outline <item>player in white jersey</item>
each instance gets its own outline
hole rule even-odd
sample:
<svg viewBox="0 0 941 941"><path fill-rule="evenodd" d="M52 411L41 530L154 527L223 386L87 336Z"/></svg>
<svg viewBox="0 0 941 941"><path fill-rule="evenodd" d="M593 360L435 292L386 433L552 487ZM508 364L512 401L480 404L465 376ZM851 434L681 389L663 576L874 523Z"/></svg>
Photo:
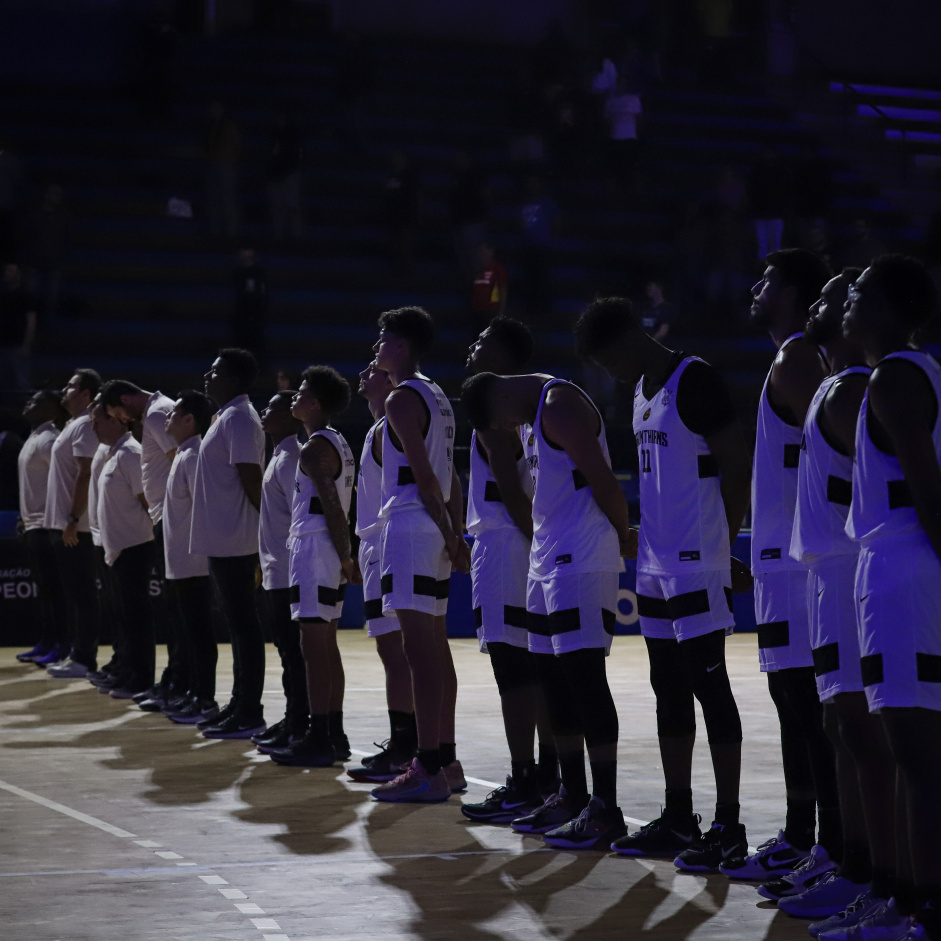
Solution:
<svg viewBox="0 0 941 941"><path fill-rule="evenodd" d="M360 374L358 392L365 398L374 421L365 438L360 461L356 497L356 533L360 539L358 562L362 577L367 635L376 639L377 652L384 667L387 705L390 723L390 737L377 754L365 758L361 766L346 769L353 780L382 783L391 780L408 769L417 749L417 734L411 676L403 645L398 619L392 612L384 615L382 602L380 545L383 521L380 516L383 432L385 421L385 402L393 387L387 373L370 364Z"/></svg>
<svg viewBox="0 0 941 941"><path fill-rule="evenodd" d="M349 743L343 729L342 714L345 680L336 634L346 584L360 581L352 556L348 517L355 477L355 459L345 439L330 423L350 405L350 384L335 370L326 366L310 366L302 373L303 381L293 399L292 414L303 423L309 439L300 450L292 506L289 567L291 616L299 625L310 714L309 726L300 742L270 751L271 758L280 764L321 768L350 757Z"/></svg>
<svg viewBox="0 0 941 941"><path fill-rule="evenodd" d="M454 724L457 684L445 624L451 567L469 570L469 550L462 536L461 492L453 467L454 419L450 403L438 386L420 373L420 361L434 341L435 329L430 315L419 307L406 307L381 314L379 339L374 348L376 367L388 373L394 388L387 398L382 453L381 541L380 558L383 611L394 612L399 621L412 681L418 738L417 754L406 772L371 792L379 801L438 802L467 785L456 753Z"/></svg>
<svg viewBox="0 0 941 941"><path fill-rule="evenodd" d="M504 728L511 759L511 772L504 785L495 789L480 803L462 805L462 813L472 820L507 824L536 810L543 802L543 795L557 791L558 761L537 673L537 655L528 650L526 599L530 550L532 541L532 504L533 480L522 442L532 434L528 425L515 430L489 429L474 432L471 439L470 472L467 515L468 532L475 537L472 553L473 604L480 650L489 655L501 702ZM489 371L503 376L522 372L532 356L533 338L528 328L518 321L499 316L491 321L469 349L466 367L470 373ZM534 745L537 724L540 728L539 754L542 782L537 772Z"/></svg>
<svg viewBox="0 0 941 941"><path fill-rule="evenodd" d="M88 484L92 459L99 444L91 424L90 407L101 386L100 374L91 369L76 369L63 390L62 402L71 417L54 443L51 455L43 527L48 530L56 556L56 570L65 596L69 622L70 653L62 662L48 665L48 673L58 678L83 677L96 670L100 613L96 588L94 549L87 521Z"/></svg>
<svg viewBox="0 0 941 941"><path fill-rule="evenodd" d="M61 395L53 390L42 390L33 394L24 406L23 417L30 425L31 432L19 453L17 461L20 517L18 529L22 535L32 578L38 587L41 616L36 629L37 642L32 649L16 654L18 662L51 663L63 659L68 652L63 631L66 624L64 601L55 570L55 560L49 535L43 525L52 447L69 415L61 404Z"/></svg>
<svg viewBox="0 0 941 941"><path fill-rule="evenodd" d="M850 289L843 325L845 335L862 346L873 372L857 423L852 501L846 531L861 543L855 589L859 626L862 680L870 708L884 724L898 772L899 801L907 813L896 816L899 856L892 903L882 911L880 921L895 924L895 934L883 933L880 937L903 937L916 915L918 926L910 937L941 938L941 818L938 808L938 783L941 778L941 464L941 369L935 359L915 346L913 339L936 310L937 294L932 278L919 261L898 255L878 257ZM864 921L859 928L862 938L875 937ZM893 819L888 808L883 808L880 821Z"/></svg>
<svg viewBox="0 0 941 941"><path fill-rule="evenodd" d="M828 919L851 907L850 915L816 926L822 930L848 927L847 918L857 922L891 894L889 874L895 869L894 834L878 816L881 802L868 800L871 794L890 794L894 789L894 766L880 721L869 715L861 678L854 585L859 545L844 533L851 499L854 440L857 419L871 370L865 365L863 349L843 337L842 321L848 288L862 271L846 269L827 283L812 308L804 332L805 339L821 348L830 370L812 400L805 419L798 475L797 501L789 554L809 566L808 603L813 658L819 696L823 704L824 726L834 746L844 849L839 870L797 895L779 899L779 907L791 915Z"/></svg>
<svg viewBox="0 0 941 941"><path fill-rule="evenodd" d="M285 716L252 740L263 754L301 740L310 725L304 661L300 645L298 626L291 616L291 593L289 537L300 449L298 434L302 426L291 410L296 390L282 390L275 394L261 413L262 428L271 439L274 449L263 478L261 511L259 521L259 550L262 574L262 586L267 605L274 642L281 662L283 687L286 703Z"/></svg>
<svg viewBox="0 0 941 941"><path fill-rule="evenodd" d="M533 428L525 444L534 480L532 545L530 550L527 597L529 649L538 654L537 663L560 764L562 787L538 809L511 824L517 832L541 833L549 845L574 849L604 849L627 832L616 796L618 717L606 677L605 662L614 631L621 555L636 555L636 531L629 529L627 504L610 464L602 417L587 395L571 383L542 374L503 377L481 372L464 383L462 401L471 423L476 430ZM589 799L583 759L586 744L592 775L592 793Z"/></svg>
<svg viewBox="0 0 941 941"><path fill-rule="evenodd" d="M750 478L749 452L726 385L710 364L667 348L646 334L625 298L602 298L589 305L575 326L576 341L581 357L604 368L614 378L634 387L633 428L638 450L641 512L636 587L641 629L649 654L651 683L656 696L658 736L665 781L665 805L660 817L612 845L620 855L672 857L680 870L712 871L747 855L746 828L738 821L742 726L725 664L725 637L733 628L731 589L751 586L746 565L730 559L730 551L747 509ZM696 730L694 700L702 706L716 782L715 817L711 829L702 836L692 804L692 762Z"/></svg>
<svg viewBox="0 0 941 941"><path fill-rule="evenodd" d="M795 863L804 857L798 877L808 883L835 866L841 853L842 836L833 747L823 727L823 717L814 674L807 603L808 570L805 564L790 558L789 551L797 491L797 473L805 414L827 370L819 348L802 336L808 312L830 275L825 263L804 249L788 249L768 255L762 279L753 287L750 320L757 327L767 330L778 350L762 390L759 404L752 484L752 571L755 578L755 610L761 671L767 673L769 690L779 716L787 814L782 840L768 844L775 857L785 858L784 849L792 849ZM801 886L773 879L758 890L763 896L775 899L784 893L795 894ZM815 816L820 827L815 842Z"/></svg>

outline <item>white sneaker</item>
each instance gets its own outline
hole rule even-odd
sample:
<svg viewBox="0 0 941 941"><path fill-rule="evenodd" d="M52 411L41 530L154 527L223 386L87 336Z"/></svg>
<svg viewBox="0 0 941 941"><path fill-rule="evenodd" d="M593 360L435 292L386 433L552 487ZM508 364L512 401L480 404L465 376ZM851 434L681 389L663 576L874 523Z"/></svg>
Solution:
<svg viewBox="0 0 941 941"><path fill-rule="evenodd" d="M840 913L869 887L865 885L854 883L838 874L835 869L825 873L814 885L799 894L785 896L779 899L778 904L779 909L794 917L813 918L822 918Z"/></svg>
<svg viewBox="0 0 941 941"><path fill-rule="evenodd" d="M885 904L885 898L872 896L868 890L861 894L842 911L827 918L811 923L808 927L808 931L812 937L818 938L826 931L828 941L846 941L849 931L861 921L869 917Z"/></svg>
<svg viewBox="0 0 941 941"><path fill-rule="evenodd" d="M807 857L808 853L792 847L786 839L783 830L779 830L776 837L765 842L758 846L756 853L719 865L720 872L731 878L744 880L769 881L791 872Z"/></svg>
<svg viewBox="0 0 941 941"><path fill-rule="evenodd" d="M55 678L61 679L82 678L86 677L89 671L86 666L67 657L66 659L56 664L51 664L47 669L48 674Z"/></svg>

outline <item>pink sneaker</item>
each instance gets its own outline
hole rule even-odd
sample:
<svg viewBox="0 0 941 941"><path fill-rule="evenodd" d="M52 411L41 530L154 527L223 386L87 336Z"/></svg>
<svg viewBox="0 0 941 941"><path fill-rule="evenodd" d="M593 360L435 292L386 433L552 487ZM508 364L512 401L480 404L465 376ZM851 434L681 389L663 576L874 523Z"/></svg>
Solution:
<svg viewBox="0 0 941 941"><path fill-rule="evenodd" d="M406 771L394 779L372 790L371 795L380 801L391 802L443 802L451 797L451 789L443 769L434 775L429 775L415 757Z"/></svg>
<svg viewBox="0 0 941 941"><path fill-rule="evenodd" d="M442 768L451 792L456 793L465 790L467 786L462 766L460 760L456 760Z"/></svg>

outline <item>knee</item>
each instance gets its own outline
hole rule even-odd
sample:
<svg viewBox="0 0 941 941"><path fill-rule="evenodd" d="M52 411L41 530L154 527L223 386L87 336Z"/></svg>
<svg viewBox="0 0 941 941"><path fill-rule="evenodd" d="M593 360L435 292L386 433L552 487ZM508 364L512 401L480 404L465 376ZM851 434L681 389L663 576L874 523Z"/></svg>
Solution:
<svg viewBox="0 0 941 941"><path fill-rule="evenodd" d="M724 662L720 668L708 673L704 662L699 676L694 674L694 693L701 705L710 744L739 744L743 738L740 715L732 692Z"/></svg>
<svg viewBox="0 0 941 941"><path fill-rule="evenodd" d="M494 643L488 645L492 669L500 696L503 697L521 689L535 687L536 679L531 655L528 650L503 643Z"/></svg>

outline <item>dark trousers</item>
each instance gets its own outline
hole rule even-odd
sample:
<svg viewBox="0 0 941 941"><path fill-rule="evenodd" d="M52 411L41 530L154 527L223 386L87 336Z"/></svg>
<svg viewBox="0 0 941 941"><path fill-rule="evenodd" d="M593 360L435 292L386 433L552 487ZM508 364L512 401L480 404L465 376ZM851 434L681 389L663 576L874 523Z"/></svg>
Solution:
<svg viewBox="0 0 941 941"><path fill-rule="evenodd" d="M111 567L105 562L105 552L102 546L94 546L96 583L100 612L100 622L104 631L110 634L113 654L107 666L109 671L115 675L120 673L121 650L123 641L123 625L119 616L119 611L116 600L116 591L114 574Z"/></svg>
<svg viewBox="0 0 941 941"><path fill-rule="evenodd" d="M160 685L166 690L173 688L181 692L191 689L192 679L189 673L190 659L184 635L184 622L176 587L178 581L166 579L162 520L154 526L154 571L162 589L159 595L153 599L154 616L158 623L163 624L166 632L167 642L168 662L161 676Z"/></svg>
<svg viewBox="0 0 941 941"><path fill-rule="evenodd" d="M186 674L189 679L188 691L200 699L213 700L215 696L216 669L218 654L216 639L213 631L211 601L211 582L208 575L187 578L167 580L166 585L171 586L182 616L182 623L179 632L179 656L186 661Z"/></svg>
<svg viewBox="0 0 941 941"><path fill-rule="evenodd" d="M149 590L154 553L153 540L122 550L112 566L118 615L122 638L120 664L119 685L136 692L149 689L154 684L155 660L155 636Z"/></svg>
<svg viewBox="0 0 941 941"><path fill-rule="evenodd" d="M264 592L268 606L274 642L282 664L282 681L286 702L285 718L292 729L306 730L309 717L309 709L306 682L306 669L300 645L299 624L291 618L290 603L290 588L268 590Z"/></svg>
<svg viewBox="0 0 941 941"><path fill-rule="evenodd" d="M96 669L100 624L100 612L98 596L96 588L94 547L90 533L78 533L78 546L66 547L62 542L62 530L48 530L56 560L56 568L66 603L68 638L71 643L71 658L91 669Z"/></svg>
<svg viewBox="0 0 941 941"><path fill-rule="evenodd" d="M36 586L39 601L40 621L36 628L37 640L48 648L57 643L65 644L67 640L67 618L64 594L56 567L56 559L48 531L40 528L24 531L23 538L32 579Z"/></svg>
<svg viewBox="0 0 941 941"><path fill-rule="evenodd" d="M218 589L224 615L231 639L233 658L233 700L236 717L250 723L263 717L261 701L263 691L265 662L264 637L256 606L255 573L258 562L257 554L229 557L209 557L210 570Z"/></svg>

